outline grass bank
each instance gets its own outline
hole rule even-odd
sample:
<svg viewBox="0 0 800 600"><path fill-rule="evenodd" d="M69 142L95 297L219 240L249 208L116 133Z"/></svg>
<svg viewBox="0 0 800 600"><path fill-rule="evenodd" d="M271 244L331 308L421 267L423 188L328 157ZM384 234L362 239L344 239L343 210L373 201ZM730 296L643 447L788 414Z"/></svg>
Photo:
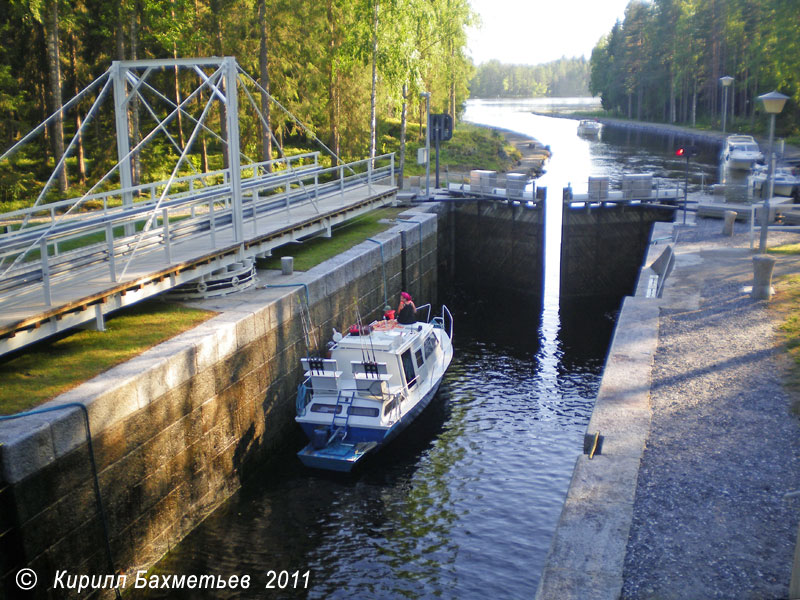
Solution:
<svg viewBox="0 0 800 600"><path fill-rule="evenodd" d="M333 229L333 237L327 238L319 236L297 244L291 244L275 249L272 256L263 263L259 263L260 267L270 269L281 269L281 257L290 256L294 258L294 270L305 271L343 252L373 236L393 226L392 220L396 218L398 214L407 209L398 207L388 207L373 211L355 219L350 220Z"/></svg>
<svg viewBox="0 0 800 600"><path fill-rule="evenodd" d="M193 327L214 316L213 312L189 308L178 304L149 300L121 310L107 320L105 332L81 330L59 338L45 340L20 352L0 359L0 414L11 414L29 409L73 388L99 374L138 355L148 349Z"/></svg>
<svg viewBox="0 0 800 600"><path fill-rule="evenodd" d="M778 278L776 282L776 293L770 303L770 307L774 312L778 320L778 325L789 360L789 367L787 377L787 385L796 396L793 408L795 413L800 414L800 309L800 272ZM782 256L795 256L800 255L800 243L794 243L768 249L770 254Z"/></svg>

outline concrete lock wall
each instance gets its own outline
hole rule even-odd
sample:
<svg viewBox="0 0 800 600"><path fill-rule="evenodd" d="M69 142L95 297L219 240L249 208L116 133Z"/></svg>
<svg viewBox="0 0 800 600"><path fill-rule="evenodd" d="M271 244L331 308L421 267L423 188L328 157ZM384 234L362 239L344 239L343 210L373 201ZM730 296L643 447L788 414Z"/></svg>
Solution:
<svg viewBox="0 0 800 600"><path fill-rule="evenodd" d="M560 294L562 298L574 298L596 296L607 296L616 297L633 293L642 259L648 248L650 232L655 221L672 221L672 210L638 205L624 205L597 207L572 207L568 204L564 204L562 223L561 269Z"/></svg>
<svg viewBox="0 0 800 600"><path fill-rule="evenodd" d="M473 287L517 292L533 295L542 294L544 249L544 211L541 205L531 206L517 205L478 200L474 202L459 203L453 216L455 232L454 236L455 276L459 283Z"/></svg>
<svg viewBox="0 0 800 600"><path fill-rule="evenodd" d="M105 507L115 568L133 578L137 569L147 569L241 486L242 479L286 440L294 425L296 387L301 380L300 358L308 352L300 312L308 293L314 337L323 348L335 327L340 330L356 320L356 304L365 321L381 314L386 296L393 306L402 288L410 291L419 304L437 299L437 216L416 210L400 216L407 221L306 272L284 277L275 272L262 272L258 288L206 304L226 307L219 315L56 398L44 406L81 402L88 407L102 498ZM66 569L72 574L109 574L103 534L95 500L82 415L78 408L69 409L0 423L0 596L19 594L14 578L20 567L32 568L40 579L32 597L48 597L56 571ZM264 287L292 283L296 287ZM69 596L63 589L55 597Z"/></svg>

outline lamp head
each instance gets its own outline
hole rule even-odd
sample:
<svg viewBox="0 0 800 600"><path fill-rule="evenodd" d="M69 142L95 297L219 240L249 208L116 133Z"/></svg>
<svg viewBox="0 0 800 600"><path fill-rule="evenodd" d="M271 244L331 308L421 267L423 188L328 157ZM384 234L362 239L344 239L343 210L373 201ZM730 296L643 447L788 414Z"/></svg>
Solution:
<svg viewBox="0 0 800 600"><path fill-rule="evenodd" d="M771 114L779 114L783 109L786 101L789 97L776 91L771 92L760 96L757 98L762 101L765 111Z"/></svg>
<svg viewBox="0 0 800 600"><path fill-rule="evenodd" d="M729 86L733 83L734 79L733 77L728 76L724 76L719 78L719 80L725 88Z"/></svg>

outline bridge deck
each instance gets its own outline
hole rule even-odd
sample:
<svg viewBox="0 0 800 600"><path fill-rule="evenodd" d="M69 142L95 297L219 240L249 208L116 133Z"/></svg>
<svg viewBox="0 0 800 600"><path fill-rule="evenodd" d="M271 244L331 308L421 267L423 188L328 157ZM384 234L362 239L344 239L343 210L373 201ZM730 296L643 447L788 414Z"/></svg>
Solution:
<svg viewBox="0 0 800 600"><path fill-rule="evenodd" d="M245 240L239 244L235 241L232 223L215 228L213 246L209 234L172 241L169 245L169 261L163 244L146 247L135 254L122 274L113 281L106 261L51 277L49 283L50 304L46 302L41 281L0 297L0 356L62 330L95 322L101 325L104 314L213 272L245 258L267 254L274 248L307 236L328 231L334 225L394 201L397 187L381 184L360 185L321 195L314 202L310 200L291 203L291 208L279 207L244 221Z"/></svg>

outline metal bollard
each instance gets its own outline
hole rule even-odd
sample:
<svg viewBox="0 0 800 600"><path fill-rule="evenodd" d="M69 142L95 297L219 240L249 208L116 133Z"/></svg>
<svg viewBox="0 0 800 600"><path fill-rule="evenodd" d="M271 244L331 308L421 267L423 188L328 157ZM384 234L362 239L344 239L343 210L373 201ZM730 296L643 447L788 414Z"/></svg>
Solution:
<svg viewBox="0 0 800 600"><path fill-rule="evenodd" d="M285 256L281 258L281 267L282 275L292 275L293 271L293 256Z"/></svg>

